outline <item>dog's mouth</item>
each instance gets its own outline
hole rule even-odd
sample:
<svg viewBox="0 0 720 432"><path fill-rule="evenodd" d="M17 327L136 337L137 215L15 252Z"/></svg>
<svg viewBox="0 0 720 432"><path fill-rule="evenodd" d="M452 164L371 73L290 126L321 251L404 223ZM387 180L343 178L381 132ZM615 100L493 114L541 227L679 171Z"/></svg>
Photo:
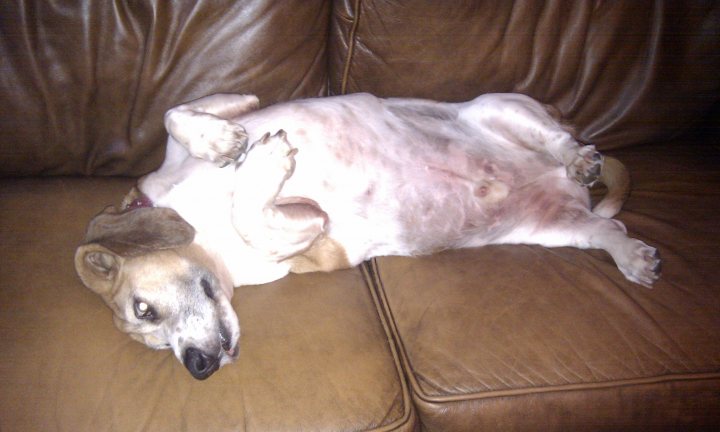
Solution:
<svg viewBox="0 0 720 432"><path fill-rule="evenodd" d="M233 344L232 336L225 326L221 324L219 332L219 337L223 353L230 357L231 361L237 358L239 351L237 345Z"/></svg>

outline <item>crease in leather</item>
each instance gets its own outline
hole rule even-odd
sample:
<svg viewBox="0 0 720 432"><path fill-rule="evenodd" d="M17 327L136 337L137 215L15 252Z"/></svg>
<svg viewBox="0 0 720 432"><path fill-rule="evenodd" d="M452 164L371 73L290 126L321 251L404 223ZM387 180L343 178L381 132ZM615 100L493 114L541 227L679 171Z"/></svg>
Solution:
<svg viewBox="0 0 720 432"><path fill-rule="evenodd" d="M348 38L346 58L342 76L341 86L341 90L340 94L346 94L347 90L347 85L356 44L357 42L357 31L360 19L361 0L355 0L353 9L352 24L350 31L347 37Z"/></svg>
<svg viewBox="0 0 720 432"><path fill-rule="evenodd" d="M0 29L4 35L0 48L0 65L5 73L0 83L2 114L0 150L0 175L142 175L156 168L162 160L165 137L161 116L171 106L214 92L251 92L259 95L264 104L292 98L323 95L328 87L327 62L328 33L331 4L329 0L282 2L208 2L178 3L161 1L139 2L110 1L99 3L86 0L72 4L25 1L5 3L0 7Z"/></svg>

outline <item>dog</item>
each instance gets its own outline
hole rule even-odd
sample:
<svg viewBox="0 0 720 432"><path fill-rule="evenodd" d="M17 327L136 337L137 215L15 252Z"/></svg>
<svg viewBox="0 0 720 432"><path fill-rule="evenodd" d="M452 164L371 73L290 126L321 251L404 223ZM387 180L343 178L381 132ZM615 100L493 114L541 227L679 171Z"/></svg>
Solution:
<svg viewBox="0 0 720 432"><path fill-rule="evenodd" d="M113 311L116 327L154 349L170 348L195 378L204 379L238 356L239 323L230 301L235 286L270 282L289 274L350 268L374 256L428 254L450 248L467 248L493 244L530 244L605 249L628 280L650 287L660 276L660 260L656 249L627 236L624 224L611 218L619 211L629 191L629 175L621 162L601 155L592 145L581 145L552 108L521 94L486 94L464 103L445 103L416 99L381 99L365 93L291 101L260 109L257 97L250 95L215 94L169 109L163 120L169 135L165 160L159 169L140 179L119 210L108 208L89 223L85 243L76 250L75 267L83 283L101 296ZM602 181L609 191L592 210L588 187Z"/></svg>

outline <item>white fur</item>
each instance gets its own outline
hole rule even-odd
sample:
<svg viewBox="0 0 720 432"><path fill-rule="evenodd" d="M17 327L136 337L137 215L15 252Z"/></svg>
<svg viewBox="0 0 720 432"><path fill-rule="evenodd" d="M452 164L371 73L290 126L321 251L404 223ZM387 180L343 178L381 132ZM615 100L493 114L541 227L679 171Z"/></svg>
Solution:
<svg viewBox="0 0 720 432"><path fill-rule="evenodd" d="M497 243L521 243L607 249L627 278L648 286L656 279L658 263L654 249L637 240L628 238L616 222L590 212L588 190L575 180L588 154L595 154L594 148L582 148L542 105L528 97L516 94L487 94L465 103L452 104L410 99L381 99L365 94L293 101L258 110L254 96L215 95L171 109L165 117L169 134L166 159L160 169L141 180L140 188L157 206L172 207L197 230L196 242L227 267L236 286L267 282L283 277L292 268L288 259L304 251L321 235L341 244L350 266L374 256L424 254L447 248L471 247ZM302 205L303 215L295 217L283 203L300 200L311 204ZM248 156L244 163L225 165L232 159ZM245 155L246 143L255 144Z"/></svg>

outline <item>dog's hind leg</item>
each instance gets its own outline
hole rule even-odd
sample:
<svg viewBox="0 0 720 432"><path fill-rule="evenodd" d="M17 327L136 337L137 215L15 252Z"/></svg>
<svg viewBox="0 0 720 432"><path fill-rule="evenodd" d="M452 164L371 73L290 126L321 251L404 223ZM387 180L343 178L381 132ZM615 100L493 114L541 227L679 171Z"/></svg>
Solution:
<svg viewBox="0 0 720 432"><path fill-rule="evenodd" d="M592 145L581 146L571 133L570 128L559 122L559 116L552 107L542 104L527 96L519 94L486 94L461 105L460 118L481 129L482 133L508 145L517 145L536 152L549 155L566 167L567 175L583 186L591 186L599 179L603 162L603 158Z"/></svg>
<svg viewBox="0 0 720 432"><path fill-rule="evenodd" d="M247 142L247 134L242 126L231 119L247 112L257 109L259 105L258 97L252 95L214 94L172 108L166 112L164 119L166 130L175 141L185 147L192 156L210 161L223 166L228 164L239 157L246 150Z"/></svg>
<svg viewBox="0 0 720 432"><path fill-rule="evenodd" d="M627 279L633 282L649 287L660 277L661 263L658 250L639 240L629 237L623 224L617 220L604 218L588 211L572 228L574 246L582 248L602 249L608 252L614 260L617 266Z"/></svg>
<svg viewBox="0 0 720 432"><path fill-rule="evenodd" d="M288 142L284 131L281 131L271 137L268 133L251 148L245 161L236 169L236 184L233 197L232 219L236 231L248 244L273 260L280 261L307 250L324 231L328 220L327 214L314 201L301 197L277 198L285 182L294 172L294 155L296 151Z"/></svg>
<svg viewBox="0 0 720 432"><path fill-rule="evenodd" d="M609 253L619 269L628 280L649 287L659 278L661 263L657 250L641 241L628 236L625 226L619 221L597 215L581 204L573 201L565 204L547 205L538 205L537 210L541 208L546 212L538 211L529 218L522 228L515 230L499 242L534 244L550 247L560 247L567 246L585 249L603 249Z"/></svg>
<svg viewBox="0 0 720 432"><path fill-rule="evenodd" d="M589 248L596 248L605 250L611 255L619 269L625 276L629 280L647 287L651 286L660 277L661 263L659 253L656 248L652 247L641 241L627 236L625 228L618 220L608 219L589 213L589 218L583 240Z"/></svg>

